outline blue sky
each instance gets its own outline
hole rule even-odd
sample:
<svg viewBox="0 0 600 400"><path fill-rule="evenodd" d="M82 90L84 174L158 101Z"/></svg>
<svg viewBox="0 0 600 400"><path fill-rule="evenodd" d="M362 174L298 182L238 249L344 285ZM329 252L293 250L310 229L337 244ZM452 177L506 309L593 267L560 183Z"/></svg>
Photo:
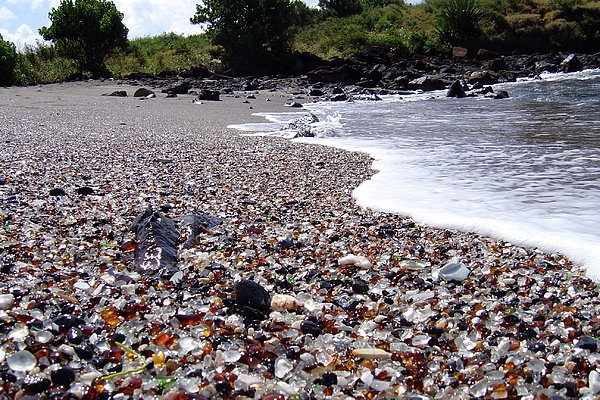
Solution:
<svg viewBox="0 0 600 400"><path fill-rule="evenodd" d="M200 32L200 26L190 24L189 20L195 11L195 6L200 0L111 0L124 15L124 24L129 28L129 38L152 36L166 32L173 32L181 34L191 34ZM20 50L26 45L34 44L42 39L37 32L39 27L49 25L48 14L51 9L58 6L61 0L0 0L0 33L4 39L13 42ZM319 0L304 0L308 5L316 5Z"/></svg>

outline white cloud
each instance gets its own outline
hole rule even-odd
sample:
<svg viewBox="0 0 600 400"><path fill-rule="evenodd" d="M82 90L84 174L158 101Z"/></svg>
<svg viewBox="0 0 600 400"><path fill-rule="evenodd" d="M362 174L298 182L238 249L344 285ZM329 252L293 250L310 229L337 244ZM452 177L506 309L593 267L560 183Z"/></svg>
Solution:
<svg viewBox="0 0 600 400"><path fill-rule="evenodd" d="M35 11L39 9L45 2L45 0L7 0L8 4L28 6L30 10Z"/></svg>
<svg viewBox="0 0 600 400"><path fill-rule="evenodd" d="M124 24L129 28L129 39L138 37L151 36L166 32L174 32L180 34L191 34L200 33L201 29L199 26L190 24L190 19L194 14L199 0L113 0L118 10L124 14Z"/></svg>
<svg viewBox="0 0 600 400"><path fill-rule="evenodd" d="M8 21L13 20L17 18L13 12L7 8L3 6L4 7L0 7L0 23L7 23Z"/></svg>
<svg viewBox="0 0 600 400"><path fill-rule="evenodd" d="M17 50L23 50L27 46L34 46L39 41L43 41L42 37L38 33L34 31L26 24L22 24L22 25L18 27L16 31L12 33L5 29L0 29L0 33L4 39L4 40L9 41L15 44Z"/></svg>

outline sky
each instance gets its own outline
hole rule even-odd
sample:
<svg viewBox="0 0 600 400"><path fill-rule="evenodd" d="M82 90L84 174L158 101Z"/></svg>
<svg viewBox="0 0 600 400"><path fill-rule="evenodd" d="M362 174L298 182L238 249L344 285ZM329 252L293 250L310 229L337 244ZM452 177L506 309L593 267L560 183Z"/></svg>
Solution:
<svg viewBox="0 0 600 400"><path fill-rule="evenodd" d="M191 24L190 19L195 13L196 6L201 0L112 0L120 12L124 14L123 22L129 30L128 39L158 35L162 33L169 32L186 35L200 33L200 26ZM48 13L59 5L60 0L0 0L0 33L4 40L13 42L20 51L27 45L35 45L37 41L43 41L37 30L43 26L49 26ZM308 5L316 6L319 0L304 0Z"/></svg>

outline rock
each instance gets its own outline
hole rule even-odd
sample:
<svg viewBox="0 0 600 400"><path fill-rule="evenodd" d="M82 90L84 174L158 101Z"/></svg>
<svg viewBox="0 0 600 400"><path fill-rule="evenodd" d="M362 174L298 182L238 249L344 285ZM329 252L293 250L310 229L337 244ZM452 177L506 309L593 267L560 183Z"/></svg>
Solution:
<svg viewBox="0 0 600 400"><path fill-rule="evenodd" d="M307 73L307 77L310 83L321 82L350 82L359 79L362 73L359 69L354 68L346 64L338 67L327 66L318 68Z"/></svg>
<svg viewBox="0 0 600 400"><path fill-rule="evenodd" d="M317 323L308 319L301 322L300 328L301 332L305 334L309 334L316 338L317 337L322 334L323 330L323 328Z"/></svg>
<svg viewBox="0 0 600 400"><path fill-rule="evenodd" d="M197 100L214 101L220 101L220 92L215 90L213 90L203 89L198 95Z"/></svg>
<svg viewBox="0 0 600 400"><path fill-rule="evenodd" d="M84 186L86 187L81 187L77 189L77 193L80 195L87 196L85 195L90 195L94 194L94 189L90 187Z"/></svg>
<svg viewBox="0 0 600 400"><path fill-rule="evenodd" d="M72 384L71 383L75 381L76 377L75 371L69 366L65 366L51 372L51 378L53 384L61 386L68 387Z"/></svg>
<svg viewBox="0 0 600 400"><path fill-rule="evenodd" d="M135 267L138 272L150 275L157 275L163 278L170 278L176 271L176 267L178 248L179 233L176 228L174 221L168 218L162 212L155 212L150 206L143 213L139 215L133 223L131 228L136 234L138 244L136 250Z"/></svg>
<svg viewBox="0 0 600 400"><path fill-rule="evenodd" d="M42 375L29 375L24 378L22 385L24 392L30 395L36 395L45 392L50 388L52 384L50 380L46 378Z"/></svg>
<svg viewBox="0 0 600 400"><path fill-rule="evenodd" d="M20 372L29 371L33 369L37 364L37 358L30 352L26 350L22 350L11 354L6 357L6 362L9 368L15 371Z"/></svg>
<svg viewBox="0 0 600 400"><path fill-rule="evenodd" d="M286 107L295 108L303 108L303 105L301 103L297 102L292 102L290 103L286 103L285 105Z"/></svg>
<svg viewBox="0 0 600 400"><path fill-rule="evenodd" d="M167 92L166 98L176 98L177 96L177 94L173 92Z"/></svg>
<svg viewBox="0 0 600 400"><path fill-rule="evenodd" d="M403 90L408 89L409 81L410 81L408 77L404 76L399 76L392 80L393 81L387 85L386 84L386 88L393 90Z"/></svg>
<svg viewBox="0 0 600 400"><path fill-rule="evenodd" d="M340 93L342 94L334 94L330 99L330 100L335 102L346 101L348 100L348 96L344 93Z"/></svg>
<svg viewBox="0 0 600 400"><path fill-rule="evenodd" d="M461 58L466 56L468 52L468 51L466 48L462 47L453 47L452 50L452 57L457 58Z"/></svg>
<svg viewBox="0 0 600 400"><path fill-rule="evenodd" d="M574 54L571 54L563 60L560 64L560 70L567 73L580 71L584 68L581 62L578 57Z"/></svg>
<svg viewBox="0 0 600 400"><path fill-rule="evenodd" d="M504 99L509 98L509 95L507 91L501 90L503 91L500 91L493 96L494 99Z"/></svg>
<svg viewBox="0 0 600 400"><path fill-rule="evenodd" d="M408 89L413 90L420 90L427 91L442 90L446 88L446 83L439 78L427 76L424 76L413 80L408 83Z"/></svg>
<svg viewBox="0 0 600 400"><path fill-rule="evenodd" d="M557 72L558 68L556 64L548 61L549 60L542 60L544 61L539 61L535 63L535 72L539 74L540 73L546 72L553 73Z"/></svg>
<svg viewBox="0 0 600 400"><path fill-rule="evenodd" d="M369 269L372 265L370 261L365 257L352 255L348 255L343 257L338 260L338 265L343 266L353 266L358 267L362 269Z"/></svg>
<svg viewBox="0 0 600 400"><path fill-rule="evenodd" d="M354 293L360 294L364 294L368 293L369 289L369 287L367 283L360 279L356 279L352 282L351 286Z"/></svg>
<svg viewBox="0 0 600 400"><path fill-rule="evenodd" d="M383 350L375 348L363 348L359 349L354 349L352 352L353 355L364 359L387 359L391 358L391 354Z"/></svg>
<svg viewBox="0 0 600 400"><path fill-rule="evenodd" d="M507 69L508 67L505 59L503 58L495 58L489 62L489 69L493 71L498 73L499 72Z"/></svg>
<svg viewBox="0 0 600 400"><path fill-rule="evenodd" d="M261 310L270 310L270 296L266 289L257 283L249 280L244 279L234 284L235 300L238 305L249 307Z"/></svg>
<svg viewBox="0 0 600 400"><path fill-rule="evenodd" d="M65 196L66 194L65 190L61 188L54 188L49 191L49 195L57 197L58 196Z"/></svg>
<svg viewBox="0 0 600 400"><path fill-rule="evenodd" d="M187 82L182 82L180 84L167 89L162 90L163 93L184 94L187 94L192 87L192 85Z"/></svg>
<svg viewBox="0 0 600 400"><path fill-rule="evenodd" d="M109 94L108 95L108 96L117 97L127 97L127 92L123 90L121 91L115 91Z"/></svg>
<svg viewBox="0 0 600 400"><path fill-rule="evenodd" d="M14 302L15 299L13 294L1 294L0 297L0 310L8 310L13 306Z"/></svg>
<svg viewBox="0 0 600 400"><path fill-rule="evenodd" d="M447 92L446 97L450 97L461 98L467 97L464 89L463 86L459 80L455 80L450 87Z"/></svg>
<svg viewBox="0 0 600 400"><path fill-rule="evenodd" d="M589 373L588 382L588 386L590 390L590 392L594 395L596 395L600 393L600 374L597 370L593 370Z"/></svg>
<svg viewBox="0 0 600 400"><path fill-rule="evenodd" d="M136 98L148 98L156 95L155 94L153 91L152 91L148 89L144 88L140 88L135 91L134 96Z"/></svg>
<svg viewBox="0 0 600 400"><path fill-rule="evenodd" d="M454 261L447 264L443 267L439 271L440 276L447 281L462 281L468 277L471 271L462 263L457 261Z"/></svg>
<svg viewBox="0 0 600 400"><path fill-rule="evenodd" d="M271 300L271 309L275 311L293 310L298 309L303 307L304 303L298 300L294 297L290 295L284 294L274 294Z"/></svg>
<svg viewBox="0 0 600 400"><path fill-rule="evenodd" d="M469 83L474 84L490 85L498 83L499 76L496 72L492 71L478 71L473 73L469 77Z"/></svg>
<svg viewBox="0 0 600 400"><path fill-rule="evenodd" d="M596 352L598 349L597 341L592 337L590 336L584 336L578 340L577 345L578 348L589 350L591 352Z"/></svg>
<svg viewBox="0 0 600 400"><path fill-rule="evenodd" d="M314 134L311 129L311 124L319 122L319 119L313 114L311 113L304 116L294 120L292 122L288 123L284 130L294 130L298 132L293 138L302 137L314 137Z"/></svg>
<svg viewBox="0 0 600 400"><path fill-rule="evenodd" d="M309 93L309 96L316 97L321 97L325 95L325 92L319 89L311 89Z"/></svg>

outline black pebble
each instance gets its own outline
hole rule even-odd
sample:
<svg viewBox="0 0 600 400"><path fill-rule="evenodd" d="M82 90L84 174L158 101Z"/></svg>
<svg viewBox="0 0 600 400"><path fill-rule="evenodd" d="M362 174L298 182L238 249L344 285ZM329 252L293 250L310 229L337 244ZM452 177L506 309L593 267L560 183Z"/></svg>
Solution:
<svg viewBox="0 0 600 400"><path fill-rule="evenodd" d="M584 336L577 342L577 347L580 348L588 350L592 352L594 352L598 350L597 342L593 337L589 336Z"/></svg>
<svg viewBox="0 0 600 400"><path fill-rule="evenodd" d="M255 282L247 280L241 280L234 285L236 303L241 306L245 306L255 308L255 309L266 310L270 309L270 296L266 289L265 289L259 284Z"/></svg>
<svg viewBox="0 0 600 400"><path fill-rule="evenodd" d="M90 187L84 186L86 187L81 187L77 189L77 193L80 195L91 195L94 193L94 189Z"/></svg>
<svg viewBox="0 0 600 400"><path fill-rule="evenodd" d="M83 319L76 317L72 315L62 315L57 317L52 321L56 324L62 329L68 329L81 326L85 324L85 322Z"/></svg>
<svg viewBox="0 0 600 400"><path fill-rule="evenodd" d="M353 291L358 294L364 294L368 293L369 289L369 287L367 283L359 279L355 279L352 283L351 288L352 286Z"/></svg>
<svg viewBox="0 0 600 400"><path fill-rule="evenodd" d="M52 382L57 385L68 387L71 383L75 381L76 377L75 371L71 368L67 366L63 367L58 369L59 370L52 371L51 376Z"/></svg>
<svg viewBox="0 0 600 400"><path fill-rule="evenodd" d="M51 197L52 196L62 196L66 195L66 193L63 189L59 188L53 188L55 189L51 189L49 193Z"/></svg>
<svg viewBox="0 0 600 400"><path fill-rule="evenodd" d="M25 377L23 381L22 387L27 394L39 394L44 392L49 389L51 385L51 381L49 379L41 377L40 375L31 375Z"/></svg>
<svg viewBox="0 0 600 400"><path fill-rule="evenodd" d="M315 337L318 337L322 332L322 327L318 324L314 322L309 320L306 320L301 323L300 329L301 327L301 332L305 334L310 334Z"/></svg>
<svg viewBox="0 0 600 400"><path fill-rule="evenodd" d="M338 375L332 372L327 372L325 373L324 373L321 380L321 384L324 386L330 386L337 385L338 381L337 376Z"/></svg>

